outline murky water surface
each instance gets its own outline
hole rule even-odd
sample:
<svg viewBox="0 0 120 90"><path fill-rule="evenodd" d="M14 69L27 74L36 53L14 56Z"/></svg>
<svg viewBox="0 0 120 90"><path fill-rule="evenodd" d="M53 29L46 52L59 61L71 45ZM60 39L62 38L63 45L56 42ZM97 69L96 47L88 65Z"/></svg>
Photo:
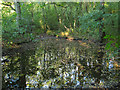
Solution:
<svg viewBox="0 0 120 90"><path fill-rule="evenodd" d="M86 42L78 41L71 41L59 39L54 39L50 38L52 39L44 39L39 42L40 43L34 44L26 44L14 50L9 50L5 56L4 55L2 59L3 75L3 87L9 87L7 88L14 87L20 87L33 88L31 87L38 88L83 88L102 87L111 87L115 85L119 82L120 82L120 76L119 78L120 73L118 68L117 70L112 63L112 61L107 60L105 56L105 52L101 47L94 44L87 44Z"/></svg>

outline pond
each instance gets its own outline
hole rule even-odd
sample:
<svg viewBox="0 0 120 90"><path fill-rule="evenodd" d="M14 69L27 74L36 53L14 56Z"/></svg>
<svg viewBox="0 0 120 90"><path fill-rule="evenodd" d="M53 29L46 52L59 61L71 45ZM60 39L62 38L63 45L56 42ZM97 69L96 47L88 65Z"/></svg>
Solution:
<svg viewBox="0 0 120 90"><path fill-rule="evenodd" d="M3 80L3 88L55 88L109 88L117 86L120 81L120 73L119 71L120 69L115 67L112 60L108 60L105 54L104 46L99 46L93 43L88 43L84 41L77 40L71 40L52 38L45 38L40 40L40 41L36 43L32 42L33 43L27 43L16 48L5 51L6 52L3 51L2 63L3 73L2 72Z"/></svg>

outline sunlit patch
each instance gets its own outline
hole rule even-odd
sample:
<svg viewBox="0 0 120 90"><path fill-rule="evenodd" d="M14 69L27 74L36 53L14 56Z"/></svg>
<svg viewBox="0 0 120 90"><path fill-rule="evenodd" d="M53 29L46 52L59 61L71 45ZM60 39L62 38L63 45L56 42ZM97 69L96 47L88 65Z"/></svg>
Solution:
<svg viewBox="0 0 120 90"><path fill-rule="evenodd" d="M81 39L80 41L79 39L78 42L82 43Z"/></svg>
<svg viewBox="0 0 120 90"><path fill-rule="evenodd" d="M120 66L118 62L116 61L114 61L113 64L114 68L120 69Z"/></svg>
<svg viewBox="0 0 120 90"><path fill-rule="evenodd" d="M68 36L68 40L69 39L73 40L74 38L70 36Z"/></svg>
<svg viewBox="0 0 120 90"><path fill-rule="evenodd" d="M82 43L82 45L86 45L86 43Z"/></svg>
<svg viewBox="0 0 120 90"><path fill-rule="evenodd" d="M108 4L106 3L105 2L104 6L108 7Z"/></svg>
<svg viewBox="0 0 120 90"><path fill-rule="evenodd" d="M44 26L42 20L39 21L41 25L42 30L43 28L44 30Z"/></svg>
<svg viewBox="0 0 120 90"><path fill-rule="evenodd" d="M80 41L79 41L81 46L83 46L89 48L89 45L87 43Z"/></svg>
<svg viewBox="0 0 120 90"><path fill-rule="evenodd" d="M70 36L69 35L67 40L69 41L73 41L74 38Z"/></svg>
<svg viewBox="0 0 120 90"><path fill-rule="evenodd" d="M61 32L61 36L64 36L65 35L64 32Z"/></svg>
<svg viewBox="0 0 120 90"><path fill-rule="evenodd" d="M60 17L59 20L60 25L62 22Z"/></svg>
<svg viewBox="0 0 120 90"><path fill-rule="evenodd" d="M41 23L42 23L42 20L38 21Z"/></svg>
<svg viewBox="0 0 120 90"><path fill-rule="evenodd" d="M51 30L46 30L48 31L45 33L50 34L53 32Z"/></svg>
<svg viewBox="0 0 120 90"><path fill-rule="evenodd" d="M69 41L74 41L71 39L66 39Z"/></svg>
<svg viewBox="0 0 120 90"><path fill-rule="evenodd" d="M44 3L47 4L48 4L48 2Z"/></svg>
<svg viewBox="0 0 120 90"><path fill-rule="evenodd" d="M74 30L75 29L71 29L72 33Z"/></svg>
<svg viewBox="0 0 120 90"><path fill-rule="evenodd" d="M67 32L65 32L65 36L68 36L70 34Z"/></svg>
<svg viewBox="0 0 120 90"><path fill-rule="evenodd" d="M58 38L58 35L56 35L56 38Z"/></svg>

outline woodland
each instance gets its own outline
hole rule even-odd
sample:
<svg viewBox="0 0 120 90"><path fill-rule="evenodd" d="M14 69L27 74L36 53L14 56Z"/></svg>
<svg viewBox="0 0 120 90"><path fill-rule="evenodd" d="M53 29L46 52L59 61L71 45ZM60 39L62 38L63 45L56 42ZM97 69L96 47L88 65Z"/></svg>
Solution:
<svg viewBox="0 0 120 90"><path fill-rule="evenodd" d="M70 42L78 42L76 41L96 44L98 46L96 46L92 48L100 47L100 50L96 52L101 54L101 50L107 58L104 60L115 60L116 64L115 63L116 67L120 68L120 59L119 55L120 47L120 32L119 34L120 27L120 23L119 12L120 14L119 2L2 2L0 7L2 8L2 38L2 46L3 56L9 55L8 56L14 55L14 51L12 54L12 49L18 50L17 49L21 46L25 47L25 45L29 43L28 48L34 47L34 44L30 47L30 43L36 43L37 42L42 39L44 42L45 38L52 38L68 40ZM5 65L3 69L3 74L8 73L9 69ZM24 54L20 54L21 60L24 55ZM5 81L3 81L3 86L6 87ZM14 62L14 58L10 59L10 60ZM25 79L25 76L20 79ZM25 87L25 82L23 86L20 87ZM19 65L21 66L25 63L23 63ZM55 48L56 47L58 46L54 44ZM26 81L20 81L21 83ZM59 45L61 45L60 42ZM5 62L7 61L2 61ZM10 64L5 64L8 65ZM50 75L49 73L48 76Z"/></svg>
<svg viewBox="0 0 120 90"><path fill-rule="evenodd" d="M35 38L41 34L54 35L52 36L61 37L66 37L72 39L85 39L95 41L105 42L106 44L106 49L109 49L107 50L115 56L119 48L119 40L120 38L118 30L118 12L120 12L118 6L118 2L90 2L74 2L76 3L68 2L70 3L64 2L60 2L62 3L56 2L40 2L36 3L32 2L28 2L24 3L20 2L15 3L15 4L11 2L3 2L2 5L2 35L3 47L11 47L15 44L25 42L34 41Z"/></svg>

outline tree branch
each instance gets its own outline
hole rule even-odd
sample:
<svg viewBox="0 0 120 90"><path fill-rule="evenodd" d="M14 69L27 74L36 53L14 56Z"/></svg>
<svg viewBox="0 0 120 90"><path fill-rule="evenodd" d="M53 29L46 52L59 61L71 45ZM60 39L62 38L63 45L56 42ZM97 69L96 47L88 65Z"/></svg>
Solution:
<svg viewBox="0 0 120 90"><path fill-rule="evenodd" d="M12 6L8 4L2 3L4 5L9 6L12 10L16 11Z"/></svg>

